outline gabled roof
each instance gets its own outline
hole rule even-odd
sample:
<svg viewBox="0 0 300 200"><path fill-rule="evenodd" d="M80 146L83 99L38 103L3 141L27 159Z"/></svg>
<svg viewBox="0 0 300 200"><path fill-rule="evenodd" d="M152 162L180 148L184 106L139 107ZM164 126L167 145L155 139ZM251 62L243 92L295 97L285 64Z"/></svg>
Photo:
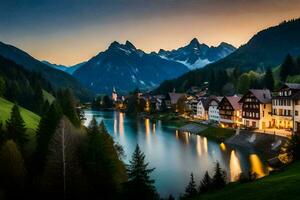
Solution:
<svg viewBox="0 0 300 200"><path fill-rule="evenodd" d="M260 103L270 103L272 100L272 98L270 90L266 89L250 89L247 94L250 92L258 99ZM242 103L242 101L246 94L240 99L240 101L238 102Z"/></svg>
<svg viewBox="0 0 300 200"><path fill-rule="evenodd" d="M199 102L201 102L205 110L208 110L210 102L210 98L208 97L201 97L203 98L199 98Z"/></svg>
<svg viewBox="0 0 300 200"><path fill-rule="evenodd" d="M281 88L287 87L291 89L300 90L300 84L294 83L287 83Z"/></svg>
<svg viewBox="0 0 300 200"><path fill-rule="evenodd" d="M241 109L241 104L239 102L241 98L242 97L236 96L226 96L220 101L223 102L225 98L226 99L227 99L235 111L236 110ZM220 107L220 104L219 105Z"/></svg>

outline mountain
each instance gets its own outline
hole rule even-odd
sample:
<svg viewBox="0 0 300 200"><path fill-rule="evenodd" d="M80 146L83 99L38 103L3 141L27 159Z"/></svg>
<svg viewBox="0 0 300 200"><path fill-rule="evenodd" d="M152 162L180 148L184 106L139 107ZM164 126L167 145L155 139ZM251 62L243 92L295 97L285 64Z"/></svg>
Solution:
<svg viewBox="0 0 300 200"><path fill-rule="evenodd" d="M60 65L51 63L47 61L41 61L45 64L51 67L65 72L72 75L76 70L86 63L87 62L84 62L71 66Z"/></svg>
<svg viewBox="0 0 300 200"><path fill-rule="evenodd" d="M0 55L18 64L23 66L25 69L35 71L41 74L44 78L50 82L52 86L56 89L63 87L67 87L73 90L75 95L80 99L84 101L92 99L93 94L78 81L73 77L71 75L59 70L52 68L29 55L29 54L13 46L0 42Z"/></svg>
<svg viewBox="0 0 300 200"><path fill-rule="evenodd" d="M168 51L161 49L158 53L159 56L165 59L176 61L186 65L189 69L194 70L192 69L200 68L210 63L212 63L221 59L227 56L236 50L237 49L233 46L224 42L223 42L218 46L216 47L212 46L210 47L205 44L201 44L195 37L189 44L176 50Z"/></svg>
<svg viewBox="0 0 300 200"><path fill-rule="evenodd" d="M135 88L146 89L153 88L165 80L177 77L188 71L188 68L182 64L174 61L163 59L155 53L148 54L136 48L133 44L128 41L124 45L117 42L113 42L106 51L100 53L91 59L74 72L73 76L80 80L85 85L97 93L110 93L114 86L119 92L123 93L134 90Z"/></svg>
<svg viewBox="0 0 300 200"><path fill-rule="evenodd" d="M268 67L275 67L282 63L287 54L294 56L300 55L300 19L298 19L284 22L276 26L268 28L259 32L255 35L244 45L243 45L231 54L224 58L214 63L209 64L202 68L183 75L176 79L165 82L155 91L160 92L168 92L166 90L188 88L195 85L200 85L209 79L209 75L212 71L217 72L221 70L225 70L229 72L236 68L239 73L248 72L251 70L260 72L264 72Z"/></svg>

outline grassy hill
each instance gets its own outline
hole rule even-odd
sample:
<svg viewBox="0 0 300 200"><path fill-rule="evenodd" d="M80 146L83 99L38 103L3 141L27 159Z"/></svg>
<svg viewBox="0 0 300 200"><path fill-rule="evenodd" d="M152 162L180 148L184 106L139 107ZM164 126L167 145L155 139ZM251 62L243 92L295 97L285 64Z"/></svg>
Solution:
<svg viewBox="0 0 300 200"><path fill-rule="evenodd" d="M40 117L34 113L26 109L22 108L20 108L21 114L26 124L26 128L27 128L29 132L34 132L36 129L40 120ZM10 117L10 113L13 106L13 103L4 99L0 97L0 121L2 121L5 125L6 120Z"/></svg>
<svg viewBox="0 0 300 200"><path fill-rule="evenodd" d="M213 200L217 199L228 200L260 200L271 199L275 200L296 199L300 199L300 192L299 188L300 176L300 162L297 162L287 167L283 172L278 172L266 177L256 181L242 184L238 183L234 183L230 184L220 191L210 193L194 199L209 200Z"/></svg>

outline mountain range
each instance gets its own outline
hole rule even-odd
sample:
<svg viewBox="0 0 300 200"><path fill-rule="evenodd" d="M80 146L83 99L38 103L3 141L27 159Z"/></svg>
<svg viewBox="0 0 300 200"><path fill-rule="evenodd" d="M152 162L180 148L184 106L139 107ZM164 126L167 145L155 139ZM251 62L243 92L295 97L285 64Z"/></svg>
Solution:
<svg viewBox="0 0 300 200"><path fill-rule="evenodd" d="M300 19L296 19L287 22L283 22L276 26L271 27L261 31L256 34L245 44L226 57L208 65L200 69L194 70L175 79L165 82L158 87L156 91L163 92L167 92L172 89L188 88L194 85L200 85L208 79L208 75L213 71L217 72L220 70L225 70L229 72L235 69L241 73L252 71L265 72L268 68L272 68L276 67L282 63L287 54L294 56L300 56Z"/></svg>
<svg viewBox="0 0 300 200"><path fill-rule="evenodd" d="M154 53L149 54L137 48L130 42L128 40L124 45L113 41L106 51L100 53L88 61L74 72L73 76L77 78L79 81L92 90L97 93L110 93L114 86L120 93L131 91L138 87L141 89L151 89L159 85L162 81L180 76L189 70L185 65L171 60L162 59L158 54Z"/></svg>
<svg viewBox="0 0 300 200"><path fill-rule="evenodd" d="M176 49L177 50L168 51L161 49L158 53L159 56L163 58L168 60L172 60L183 64L187 66L191 70L195 69L200 68L206 65L217 61L227 56L236 50L237 49L233 46L227 43L223 42L219 45L216 47L212 46L210 47L207 45L203 43L202 44L197 40L199 39L193 38L189 44L183 47Z"/></svg>
<svg viewBox="0 0 300 200"><path fill-rule="evenodd" d="M72 75L76 70L86 63L87 62L83 62L72 66L67 66L58 64L54 64L47 61L41 61L45 64L51 67L65 72Z"/></svg>
<svg viewBox="0 0 300 200"><path fill-rule="evenodd" d="M32 57L32 56L16 47L0 42L0 55L7 59L12 61L19 65L23 66L25 69L39 73L48 81L50 82L52 86L56 89L63 87L67 87L73 90L75 95L82 100L89 100L93 97L93 93L85 87L77 80L69 74L51 67Z"/></svg>

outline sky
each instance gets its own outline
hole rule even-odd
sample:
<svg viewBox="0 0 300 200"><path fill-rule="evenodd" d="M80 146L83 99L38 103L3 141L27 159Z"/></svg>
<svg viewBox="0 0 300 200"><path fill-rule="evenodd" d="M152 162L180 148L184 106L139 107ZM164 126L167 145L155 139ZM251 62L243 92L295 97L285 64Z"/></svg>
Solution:
<svg viewBox="0 0 300 200"><path fill-rule="evenodd" d="M187 44L192 39L196 37L200 42L215 46L224 41L238 47L246 42L257 32L267 27L276 25L285 20L300 17L300 0L0 0L0 41L16 46L22 49L38 59L45 60L58 64L73 65L89 59L107 48L111 42L116 41L123 43L127 40L131 41L136 47L147 52L156 51L162 48L167 50L176 49Z"/></svg>

